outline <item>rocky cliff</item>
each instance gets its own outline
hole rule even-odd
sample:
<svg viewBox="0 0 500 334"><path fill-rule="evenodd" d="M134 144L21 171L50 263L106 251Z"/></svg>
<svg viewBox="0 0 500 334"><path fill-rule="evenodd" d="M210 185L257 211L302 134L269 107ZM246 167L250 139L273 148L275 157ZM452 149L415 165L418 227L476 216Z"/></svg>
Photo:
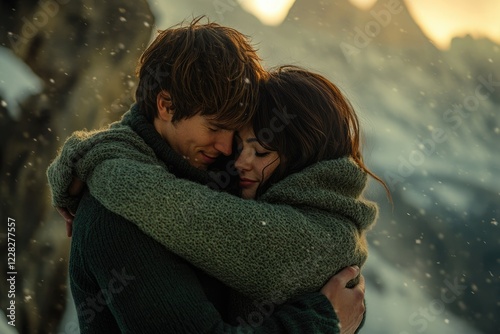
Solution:
<svg viewBox="0 0 500 334"><path fill-rule="evenodd" d="M134 85L134 67L139 55L150 40L153 16L146 1L91 1L35 0L29 1L1 1L0 9L0 42L2 47L11 49L18 58L26 64L41 82L41 91L34 95L27 94L21 101L3 102L0 113L0 152L2 183L0 189L2 219L10 217L16 220L16 328L20 333L55 333L66 304L66 280L69 238L64 237L63 219L53 217L55 210L51 209L45 173L47 167L64 139L74 130L85 128L96 128L119 118L132 101ZM1 271L0 287L2 296L7 296L6 271ZM16 85L18 78L6 77L1 73L2 87ZM0 241L4 250L7 246L7 236L2 229ZM2 310L7 310L8 298L1 298ZM6 268L7 256L1 256L2 268ZM0 91L0 97L6 92Z"/></svg>

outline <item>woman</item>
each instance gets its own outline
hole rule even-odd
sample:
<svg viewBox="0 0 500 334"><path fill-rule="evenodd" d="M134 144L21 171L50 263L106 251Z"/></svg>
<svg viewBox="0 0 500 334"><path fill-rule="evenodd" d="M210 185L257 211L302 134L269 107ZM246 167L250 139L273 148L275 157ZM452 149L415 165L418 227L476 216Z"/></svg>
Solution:
<svg viewBox="0 0 500 334"><path fill-rule="evenodd" d="M174 252L243 294L235 299L237 314L248 314L254 304L250 299L278 303L300 294L319 290L328 279L344 267L363 264L367 256L365 233L375 222L377 211L374 203L364 200L361 195L366 183L366 174L374 175L366 169L361 159L357 118L352 108L335 86L319 75L297 68L285 67L273 72L261 88L260 109L253 122L254 137L248 128L240 132L242 152L236 162L244 199L258 197L257 201L249 201L221 192L215 192L201 185L180 180L173 180L156 165L149 164L147 159L126 159L126 164L116 151L113 158L96 161L86 157L96 149L86 136L80 142L76 137L64 147L71 155L62 155L53 169L57 170L57 164L73 165L94 196L108 209L136 223L142 230ZM262 159L263 168L248 168L249 158L253 151L256 161ZM185 205L187 201L193 210L175 209L175 202ZM141 170L139 185L136 178L123 177L129 173L136 173ZM148 207L148 213L139 215L136 210ZM170 210L162 211L165 202L169 202ZM81 150L87 145L93 146L91 150ZM57 193L67 189L52 189Z"/></svg>
<svg viewBox="0 0 500 334"><path fill-rule="evenodd" d="M388 189L383 181L367 169L363 162L360 149L359 126L355 111L336 86L322 76L297 67L283 66L270 74L270 78L261 85L259 110L254 117L252 124L239 131L236 136L239 150L239 155L235 165L240 176L241 197L246 198L254 198L261 194L273 184L294 173L316 162L346 157L351 157L359 167L383 185L389 195ZM287 118L279 117L280 113L288 116ZM292 110L292 114L288 115L286 110Z"/></svg>

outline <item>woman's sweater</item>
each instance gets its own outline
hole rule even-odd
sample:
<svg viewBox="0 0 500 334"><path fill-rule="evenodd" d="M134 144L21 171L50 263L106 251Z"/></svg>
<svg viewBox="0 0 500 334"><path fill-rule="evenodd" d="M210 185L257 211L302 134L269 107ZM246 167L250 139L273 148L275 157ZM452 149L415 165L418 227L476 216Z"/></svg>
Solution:
<svg viewBox="0 0 500 334"><path fill-rule="evenodd" d="M175 177L183 173L199 182L210 183L208 173L193 170L186 161L176 155L136 110L132 109L121 121L113 124L109 129L91 132L77 132L67 140L60 154L49 168L48 175L55 206L75 208L79 200L69 196L66 191L75 176L86 182L91 194L109 210L136 224L140 229L172 251L231 287L253 299L279 302L301 294L319 290L330 277L346 266L363 264L368 256L365 233L376 221L377 206L361 197L367 181L367 175L349 158L320 162L286 178L273 186L258 200L245 200L223 192L217 192L204 185ZM166 155L176 159L161 159Z"/></svg>

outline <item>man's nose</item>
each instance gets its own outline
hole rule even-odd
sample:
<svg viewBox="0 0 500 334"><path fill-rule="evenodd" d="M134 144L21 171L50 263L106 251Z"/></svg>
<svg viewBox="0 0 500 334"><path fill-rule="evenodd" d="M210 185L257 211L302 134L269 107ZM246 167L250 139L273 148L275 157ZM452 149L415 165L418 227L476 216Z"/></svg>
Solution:
<svg viewBox="0 0 500 334"><path fill-rule="evenodd" d="M226 130L222 130L217 136L216 141L214 146L216 150L227 156L229 156L232 152L232 148L233 144L232 143L233 139L234 131Z"/></svg>

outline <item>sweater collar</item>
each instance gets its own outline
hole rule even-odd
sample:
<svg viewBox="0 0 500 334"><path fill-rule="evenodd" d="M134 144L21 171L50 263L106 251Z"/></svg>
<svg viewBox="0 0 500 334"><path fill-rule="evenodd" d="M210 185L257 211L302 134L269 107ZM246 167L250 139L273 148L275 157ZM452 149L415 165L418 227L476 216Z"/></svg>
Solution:
<svg viewBox="0 0 500 334"><path fill-rule="evenodd" d="M308 167L298 173L292 174L269 188L260 198L268 203L279 204L285 204L309 210L319 210L341 215L350 219L361 229L366 229L375 221L378 214L378 209L375 203L364 198L363 194L367 181L367 175L352 158L345 157L337 159L322 161Z"/></svg>

